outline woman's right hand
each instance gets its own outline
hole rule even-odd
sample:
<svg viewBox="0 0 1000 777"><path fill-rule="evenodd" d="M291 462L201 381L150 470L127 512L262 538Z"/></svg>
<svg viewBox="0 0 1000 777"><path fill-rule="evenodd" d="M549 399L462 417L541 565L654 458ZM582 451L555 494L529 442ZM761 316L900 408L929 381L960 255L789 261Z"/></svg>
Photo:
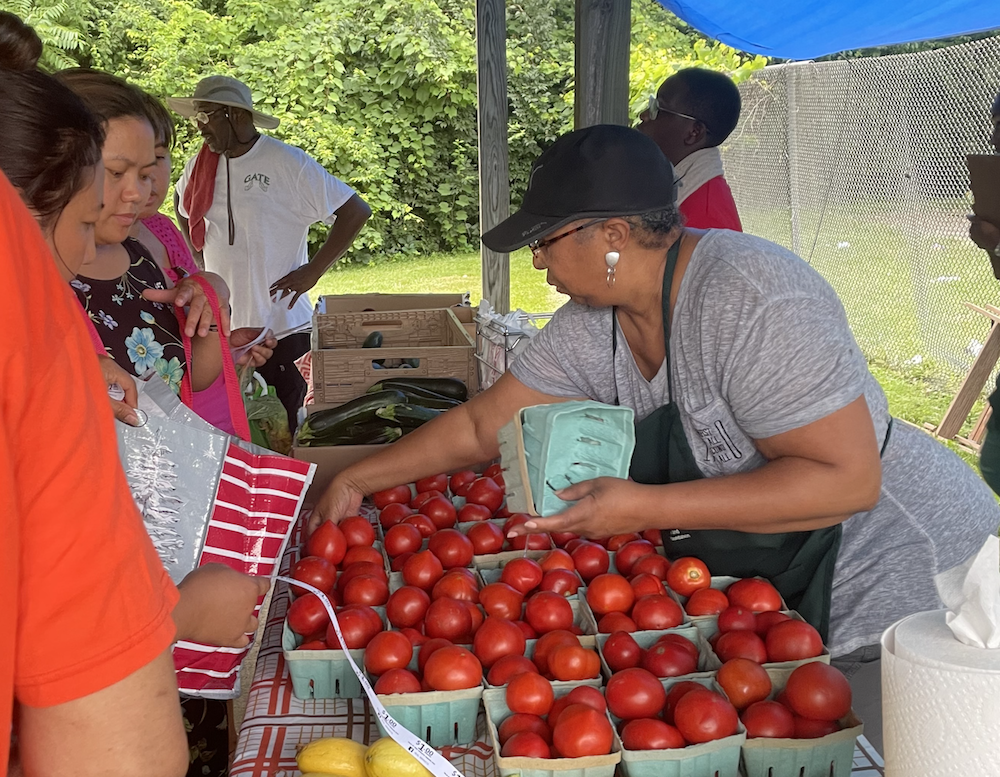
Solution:
<svg viewBox="0 0 1000 777"><path fill-rule="evenodd" d="M271 588L269 578L245 575L222 564L206 564L188 574L178 586L181 596L173 615L178 639L220 647L243 648L250 642L248 635L256 631L259 622L253 613L259 599Z"/></svg>
<svg viewBox="0 0 1000 777"><path fill-rule="evenodd" d="M116 385L120 387L124 393L123 400L109 399L116 419L132 426L140 426L139 418L134 409L137 405L137 392L134 378L111 358L105 354L98 354L98 359L104 379L108 388Z"/></svg>
<svg viewBox="0 0 1000 777"><path fill-rule="evenodd" d="M337 523L345 517L357 515L364 497L365 493L357 487L345 479L338 477L328 487L311 513L307 527L307 535L311 535L326 519Z"/></svg>

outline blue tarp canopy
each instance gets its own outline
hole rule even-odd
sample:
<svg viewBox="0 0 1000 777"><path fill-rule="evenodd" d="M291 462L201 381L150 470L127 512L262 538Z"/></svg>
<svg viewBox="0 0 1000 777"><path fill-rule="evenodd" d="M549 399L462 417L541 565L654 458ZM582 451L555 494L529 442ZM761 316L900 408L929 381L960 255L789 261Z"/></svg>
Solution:
<svg viewBox="0 0 1000 777"><path fill-rule="evenodd" d="M881 46L981 32L1000 28L1000 0L841 0L664 0L660 0L662 5L705 35L739 50L785 59L810 59L845 50Z"/></svg>

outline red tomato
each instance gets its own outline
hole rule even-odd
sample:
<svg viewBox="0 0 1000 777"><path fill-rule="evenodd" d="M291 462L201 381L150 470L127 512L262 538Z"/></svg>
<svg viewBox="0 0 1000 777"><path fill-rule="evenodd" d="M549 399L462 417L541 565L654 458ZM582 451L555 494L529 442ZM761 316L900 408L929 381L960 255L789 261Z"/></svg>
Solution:
<svg viewBox="0 0 1000 777"><path fill-rule="evenodd" d="M472 626L471 615L461 602L451 599L443 598L432 602L427 611L425 618L425 632L427 636L432 638L439 637L455 641L468 636L471 632Z"/></svg>
<svg viewBox="0 0 1000 777"><path fill-rule="evenodd" d="M385 563L380 551L370 546L358 545L349 548L343 561L343 565L346 567L359 562L367 562L381 565Z"/></svg>
<svg viewBox="0 0 1000 777"><path fill-rule="evenodd" d="M587 603L595 614L602 615L612 612L628 613L634 602L634 593L630 584L625 578L617 574L601 574L592 579L589 583L586 596Z"/></svg>
<svg viewBox="0 0 1000 777"><path fill-rule="evenodd" d="M377 694L415 693L420 691L420 682L414 673L404 668L391 669L380 676L374 685L374 689Z"/></svg>
<svg viewBox="0 0 1000 777"><path fill-rule="evenodd" d="M631 572L634 577L640 574L652 574L661 580L665 580L669 571L670 563L666 558L655 553L639 557L632 566Z"/></svg>
<svg viewBox="0 0 1000 777"><path fill-rule="evenodd" d="M564 757L570 758L605 755L611 752L614 733L610 722L606 714L585 705L571 704L564 709L553 729L553 746Z"/></svg>
<svg viewBox="0 0 1000 777"><path fill-rule="evenodd" d="M554 649L548 657L549 670L555 680L562 681L581 681L599 677L601 669L599 656L594 650L577 645L563 645Z"/></svg>
<svg viewBox="0 0 1000 777"><path fill-rule="evenodd" d="M803 621L789 619L773 625L767 632L765 643L768 659L773 662L792 661L797 661L822 655L823 649L822 639L818 631L811 625Z"/></svg>
<svg viewBox="0 0 1000 777"><path fill-rule="evenodd" d="M500 552L504 543L504 535L497 525L487 522L473 525L467 532L467 536L473 546L475 555L486 555Z"/></svg>
<svg viewBox="0 0 1000 777"><path fill-rule="evenodd" d="M696 644L678 633L662 634L656 641L656 644L668 644L677 646L687 651L696 662L699 657L698 648Z"/></svg>
<svg viewBox="0 0 1000 777"><path fill-rule="evenodd" d="M488 584L479 591L479 601L489 615L513 621L520 620L524 595L506 583L497 582Z"/></svg>
<svg viewBox="0 0 1000 777"><path fill-rule="evenodd" d="M395 487L374 493L371 498L376 507L380 510L384 509L388 505L394 503L407 503L411 498L411 493L408 485L400 485Z"/></svg>
<svg viewBox="0 0 1000 777"><path fill-rule="evenodd" d="M487 467L483 474L484 477L488 477L495 480L498 476L502 478L503 469L500 463L494 463Z"/></svg>
<svg viewBox="0 0 1000 777"><path fill-rule="evenodd" d="M547 717L547 721L550 727L554 728L558 721L561 714L571 703L567 695L556 699L553 703L552 707Z"/></svg>
<svg viewBox="0 0 1000 777"><path fill-rule="evenodd" d="M321 640L313 640L304 643L295 649L298 650L327 650L329 648L324 640L320 639Z"/></svg>
<svg viewBox="0 0 1000 777"><path fill-rule="evenodd" d="M610 712L616 717L628 720L658 716L663 707L666 699L666 694L660 680L648 671L639 667L633 667L614 673L607 683L605 689L605 695Z"/></svg>
<svg viewBox="0 0 1000 777"><path fill-rule="evenodd" d="M835 720L830 721L810 719L797 715L793 715L794 738L803 739L813 739L822 737L836 732L840 730L840 724Z"/></svg>
<svg viewBox="0 0 1000 777"><path fill-rule="evenodd" d="M634 621L623 613L617 612L612 612L602 617L598 623L598 629L599 633L611 633L619 631L632 633L638 630Z"/></svg>
<svg viewBox="0 0 1000 777"><path fill-rule="evenodd" d="M430 604L430 598L425 590L412 586L402 586L390 595L386 605L386 614L391 626L400 629L414 626L423 620Z"/></svg>
<svg viewBox="0 0 1000 777"><path fill-rule="evenodd" d="M337 579L336 586L338 590L343 591L347 584L356 577L363 576L377 577L388 582L388 577L383 565L370 562L357 562L343 569Z"/></svg>
<svg viewBox="0 0 1000 777"><path fill-rule="evenodd" d="M426 643L428 639L421 631L416 628L410 627L405 627L400 629L400 633L404 634L409 640L414 647L419 647ZM421 629L423 625L421 621L418 625Z"/></svg>
<svg viewBox="0 0 1000 777"><path fill-rule="evenodd" d="M725 697L706 688L692 690L678 701L674 711L674 724L687 742L697 744L724 738L736 733L739 723L737 711Z"/></svg>
<svg viewBox="0 0 1000 777"><path fill-rule="evenodd" d="M721 633L714 646L714 650L720 659L725 662L738 657L746 658L761 664L767 662L767 653L763 640L753 631L742 630Z"/></svg>
<svg viewBox="0 0 1000 777"><path fill-rule="evenodd" d="M503 720L498 727L498 737L501 745L517 733L525 731L531 732L539 736L548 743L551 739L551 731L547 722L540 716L521 713L514 713Z"/></svg>
<svg viewBox="0 0 1000 777"><path fill-rule="evenodd" d="M443 496L435 496L419 506L419 512L430 517L436 528L440 530L454 527L457 520L457 512L452 502L447 498Z"/></svg>
<svg viewBox="0 0 1000 777"><path fill-rule="evenodd" d="M429 549L414 554L404 565L402 569L402 577L405 584L415 586L428 591L432 589L434 585L443 575L443 567L441 561Z"/></svg>
<svg viewBox="0 0 1000 777"><path fill-rule="evenodd" d="M382 620L374 610L366 606L357 606L349 609L345 609L337 613L338 623L348 649L360 649L365 647L375 635L383 630ZM331 648L340 649L341 643L337 637L332 624L327 627L326 641Z"/></svg>
<svg viewBox="0 0 1000 777"><path fill-rule="evenodd" d="M617 549L615 557L615 565L619 573L626 576L631 575L633 567L636 561L643 556L656 553L653 545L646 541L637 538L626 543Z"/></svg>
<svg viewBox="0 0 1000 777"><path fill-rule="evenodd" d="M782 609L781 596L775 587L768 581L758 578L747 578L735 582L726 589L727 596L731 604L741 606L754 612L777 611Z"/></svg>
<svg viewBox="0 0 1000 777"><path fill-rule="evenodd" d="M758 663L742 658L736 658L726 662L717 672L717 681L737 710L742 710L757 702L766 700L772 689L772 683L766 670Z"/></svg>
<svg viewBox="0 0 1000 777"><path fill-rule="evenodd" d="M785 689L789 706L796 714L806 718L825 721L835 721L847 715L851 708L852 693L848 681L839 670L821 662L809 662L796 668L788 678Z"/></svg>
<svg viewBox="0 0 1000 777"><path fill-rule="evenodd" d="M418 493L436 490L443 493L447 491L449 483L449 478L445 473L417 480L415 484L415 488Z"/></svg>
<svg viewBox="0 0 1000 777"><path fill-rule="evenodd" d="M489 520L492 516L492 512L486 506L470 503L466 503L458 512L457 520L460 522L477 522Z"/></svg>
<svg viewBox="0 0 1000 777"><path fill-rule="evenodd" d="M697 590L710 587L711 577L707 566L699 559L692 557L683 557L674 561L671 565L666 578L667 585L680 596L690 596Z"/></svg>
<svg viewBox="0 0 1000 777"><path fill-rule="evenodd" d="M387 603L389 596L389 590L387 582L383 578L370 575L355 576L343 589L342 600L344 604L352 604L374 606L380 606Z"/></svg>
<svg viewBox="0 0 1000 777"><path fill-rule="evenodd" d="M506 688L505 697L507 707L513 712L527 713L542 716L548 714L554 701L554 693L550 682L538 674L528 673L524 673L513 676L509 681Z"/></svg>
<svg viewBox="0 0 1000 777"><path fill-rule="evenodd" d="M610 557L606 549L596 543L582 540L574 549L570 549L571 556L577 571L583 580L588 583L599 575L607 573L610 567Z"/></svg>
<svg viewBox="0 0 1000 777"><path fill-rule="evenodd" d="M329 616L321 600L315 594L307 593L292 602L288 609L286 616L290 630L301 636L309 636L324 628L329 621Z"/></svg>
<svg viewBox="0 0 1000 777"><path fill-rule="evenodd" d="M619 631L610 635L603 645L602 652L605 660L612 672L617 672L627 668L638 666L641 660L642 649L629 632Z"/></svg>
<svg viewBox="0 0 1000 777"><path fill-rule="evenodd" d="M580 642L578 637L571 632L564 630L550 632L541 636L536 643L532 659L542 675L550 672L548 660L551 653L558 647L566 645L579 646Z"/></svg>
<svg viewBox="0 0 1000 777"><path fill-rule="evenodd" d="M556 569L570 570L575 571L575 566L569 553L562 549L554 549L545 554L538 562L544 573Z"/></svg>
<svg viewBox="0 0 1000 777"><path fill-rule="evenodd" d="M488 670L504 656L523 656L525 648L525 637L518 627L508 620L488 616L476 633L473 642L473 652L480 661L483 667Z"/></svg>
<svg viewBox="0 0 1000 777"><path fill-rule="evenodd" d="M445 597L474 603L478 603L479 597L475 581L464 575L453 574L458 570L452 570L436 582L431 592L431 599L434 600Z"/></svg>
<svg viewBox="0 0 1000 777"><path fill-rule="evenodd" d="M660 678L675 677L696 672L698 668L697 662L686 649L680 646L667 643L656 643L643 653L640 666Z"/></svg>
<svg viewBox="0 0 1000 777"><path fill-rule="evenodd" d="M609 552L615 552L629 542L640 540L641 536L637 533L625 533L598 540L596 541L606 547ZM626 574L626 573L619 568L619 573Z"/></svg>
<svg viewBox="0 0 1000 777"><path fill-rule="evenodd" d="M384 545L386 554L393 559L405 553L414 553L419 551L423 540L421 533L415 526L403 523L391 527L385 532Z"/></svg>
<svg viewBox="0 0 1000 777"><path fill-rule="evenodd" d="M437 528L429 517L420 513L416 513L404 519L402 523L407 525L411 525L417 528L420 533L422 538L427 538L437 531Z"/></svg>
<svg viewBox="0 0 1000 777"><path fill-rule="evenodd" d="M663 547L662 531L658 529L649 529L643 531L641 534L642 538L648 541L656 547Z"/></svg>
<svg viewBox="0 0 1000 777"><path fill-rule="evenodd" d="M492 479L487 477L479 477L471 483L464 495L467 502L485 506L494 513L500 508L504 497L504 489Z"/></svg>
<svg viewBox="0 0 1000 777"><path fill-rule="evenodd" d="M621 734L622 744L626 750L657 750L683 748L686 744L684 738L675 727L660 720L649 718L643 718L630 721L623 727Z"/></svg>
<svg viewBox="0 0 1000 777"><path fill-rule="evenodd" d="M442 647L434 652L426 662L423 672L425 681L431 689L440 691L473 688L480 685L482 681L482 667L478 660L470 651L458 646Z"/></svg>
<svg viewBox="0 0 1000 777"><path fill-rule="evenodd" d="M337 575L336 567L325 558L309 556L297 562L292 569L291 578L311 585L326 593L333 588ZM292 585L292 591L294 595L301 596L307 593L306 589Z"/></svg>
<svg viewBox="0 0 1000 777"><path fill-rule="evenodd" d="M569 532L556 532L550 533L553 543L560 548L564 548L571 540L579 538L579 535Z"/></svg>
<svg viewBox="0 0 1000 777"><path fill-rule="evenodd" d="M534 630L529 624L522 620L518 620L513 622L515 623L525 636L526 639L537 639L539 635Z"/></svg>
<svg viewBox="0 0 1000 777"><path fill-rule="evenodd" d="M458 567L465 567L472 563L474 552L473 544L466 535L456 529L446 529L435 532L428 540L428 549L438 557L444 569L452 569Z"/></svg>
<svg viewBox="0 0 1000 777"><path fill-rule="evenodd" d="M417 510L425 503L431 499L444 496L442 492L437 490L432 490L425 492L419 492L409 501L409 505L412 509Z"/></svg>
<svg viewBox="0 0 1000 777"><path fill-rule="evenodd" d="M564 698L568 700L570 704L582 704L603 712L607 710L607 703L601 690L590 686L579 686L570 691Z"/></svg>
<svg viewBox="0 0 1000 777"><path fill-rule="evenodd" d="M540 590L545 591L550 591L565 596L569 596L577 592L582 583L578 575L573 571L566 569L560 569L556 568L545 572L542 581L539 586Z"/></svg>
<svg viewBox="0 0 1000 777"><path fill-rule="evenodd" d="M539 673L533 661L522 655L507 655L496 661L490 669L487 676L487 682L493 686L505 686L511 677L524 672Z"/></svg>
<svg viewBox="0 0 1000 777"><path fill-rule="evenodd" d="M525 558L515 558L505 565L501 573L501 582L506 583L521 593L525 595L537 588L543 577L543 572L538 563L531 559Z"/></svg>
<svg viewBox="0 0 1000 777"><path fill-rule="evenodd" d="M542 634L559 629L568 630L573 624L574 616L572 607L564 596L550 591L540 591L528 598L525 607L525 619L537 633Z"/></svg>
<svg viewBox="0 0 1000 777"><path fill-rule="evenodd" d="M501 746L501 757L517 757L550 758L550 748L548 743L536 733L529 731L522 731L511 735L507 741Z"/></svg>
<svg viewBox="0 0 1000 777"><path fill-rule="evenodd" d="M695 591L690 597L685 606L685 611L692 616L700 616L715 615L720 613L729 607L728 599L723 592L712 588L705 588Z"/></svg>
<svg viewBox="0 0 1000 777"><path fill-rule="evenodd" d="M507 549L512 550L548 550L552 548L552 543L548 534L542 533L536 534L521 535L506 539L506 544Z"/></svg>
<svg viewBox="0 0 1000 777"><path fill-rule="evenodd" d="M525 513L517 513L510 515L503 525L502 529L505 536L515 527L523 524L530 520L530 516Z"/></svg>
<svg viewBox="0 0 1000 777"><path fill-rule="evenodd" d="M740 718L747 730L747 738L791 738L795 736L795 726L793 714L781 704L775 701L759 701L752 704L743 711Z"/></svg>
<svg viewBox="0 0 1000 777"><path fill-rule="evenodd" d="M412 515L413 511L407 504L399 503L392 503L379 512L379 521L383 529L387 529L402 522L406 518Z"/></svg>
<svg viewBox="0 0 1000 777"><path fill-rule="evenodd" d="M477 479L478 475L473 470L462 470L452 475L450 479L450 488L452 493L457 496L465 496L465 493L473 481Z"/></svg>
<svg viewBox="0 0 1000 777"><path fill-rule="evenodd" d="M717 625L719 631L723 633L731 631L743 630L752 631L756 631L756 615L748 609L736 605L732 605L719 613Z"/></svg>
<svg viewBox="0 0 1000 777"><path fill-rule="evenodd" d="M485 618L483 611L474 603L467 600L459 601L470 614L471 624L468 640L462 640L465 642L471 641L471 639L482 625Z"/></svg>
<svg viewBox="0 0 1000 777"><path fill-rule="evenodd" d="M338 526L330 521L324 521L309 538L305 546L305 555L323 558L335 566L341 563L346 552L347 546L346 539Z"/></svg>
<svg viewBox="0 0 1000 777"><path fill-rule="evenodd" d="M390 567L392 572L401 572L404 565L414 554L413 552L405 552L392 559Z"/></svg>
<svg viewBox="0 0 1000 777"><path fill-rule="evenodd" d="M768 611L760 613L756 616L757 624L756 631L761 638L765 638L767 633L773 625L791 619L786 613L778 611Z"/></svg>
<svg viewBox="0 0 1000 777"><path fill-rule="evenodd" d="M661 579L652 574L648 573L644 573L633 576L630 581L636 600L640 599L644 596L657 595L666 595L666 589Z"/></svg>
<svg viewBox="0 0 1000 777"><path fill-rule="evenodd" d="M683 621L683 611L678 603L665 594L661 595L646 596L636 601L632 609L631 617L639 630L663 630L673 628L680 625Z"/></svg>
<svg viewBox="0 0 1000 777"><path fill-rule="evenodd" d="M667 693L663 707L662 716L664 721L672 725L674 724L674 711L679 700L690 691L702 689L706 687L694 681L681 681L673 684Z"/></svg>
<svg viewBox="0 0 1000 777"><path fill-rule="evenodd" d="M418 670L422 675L426 664L429 659L436 651L446 647L452 647L453 643L448 640L441 638L436 638L432 639L428 639L422 646L417 658Z"/></svg>
<svg viewBox="0 0 1000 777"><path fill-rule="evenodd" d="M378 676L392 669L405 669L412 658L412 645L406 636L397 631L383 631L374 636L365 648L364 665L366 670L373 675Z"/></svg>
<svg viewBox="0 0 1000 777"><path fill-rule="evenodd" d="M494 513L493 517L499 519L504 519L509 518L512 514L510 512L506 503L503 503L499 509Z"/></svg>
<svg viewBox="0 0 1000 777"><path fill-rule="evenodd" d="M360 516L352 516L342 519L338 524L345 537L348 548L359 546L372 546L375 541L375 532L374 528L367 518Z"/></svg>

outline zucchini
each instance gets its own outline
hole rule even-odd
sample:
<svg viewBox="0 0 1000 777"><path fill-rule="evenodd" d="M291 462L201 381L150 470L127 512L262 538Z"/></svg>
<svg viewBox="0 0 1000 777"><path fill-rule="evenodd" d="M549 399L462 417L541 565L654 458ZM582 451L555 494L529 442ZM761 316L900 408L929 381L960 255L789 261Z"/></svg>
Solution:
<svg viewBox="0 0 1000 777"><path fill-rule="evenodd" d="M443 411L430 408L406 404L391 404L377 410L376 414L379 418L396 423L402 426L415 427L434 419Z"/></svg>
<svg viewBox="0 0 1000 777"><path fill-rule="evenodd" d="M338 407L320 411L307 417L299 434L299 439L323 438L335 436L343 432L349 426L374 419L376 410L387 405L406 403L406 396L399 390L386 390L372 393L367 393Z"/></svg>
<svg viewBox="0 0 1000 777"><path fill-rule="evenodd" d="M355 428L358 430L348 434L326 438L299 441L301 447L323 447L339 445L370 445L390 443L398 439L403 435L403 430L399 427L390 425L382 422L377 424L365 424Z"/></svg>
<svg viewBox="0 0 1000 777"><path fill-rule="evenodd" d="M372 331L363 342L362 348L380 348L383 343L383 334L379 331Z"/></svg>
<svg viewBox="0 0 1000 777"><path fill-rule="evenodd" d="M452 378L405 378L399 377L384 380L369 389L368 391L396 389L404 391L409 389L429 391L442 396L464 401L468 399L468 391L466 386L462 381Z"/></svg>
<svg viewBox="0 0 1000 777"><path fill-rule="evenodd" d="M462 403L457 400L444 397L433 397L421 395L403 391L407 398L406 403L410 405L417 406L439 410L447 410L456 407Z"/></svg>

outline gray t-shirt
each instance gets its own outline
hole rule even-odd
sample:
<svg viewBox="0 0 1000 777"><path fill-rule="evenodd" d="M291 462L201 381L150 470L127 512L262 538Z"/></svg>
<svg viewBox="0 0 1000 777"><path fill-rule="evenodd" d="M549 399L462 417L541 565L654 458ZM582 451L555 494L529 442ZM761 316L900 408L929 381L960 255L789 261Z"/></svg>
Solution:
<svg viewBox="0 0 1000 777"><path fill-rule="evenodd" d="M886 399L855 341L836 293L819 274L794 254L762 239L730 231L709 231L696 246L678 292L671 334L671 369L685 432L702 472L710 478L754 470L767 462L752 442L813 423L865 395L879 441L884 440L890 419ZM917 430L896 422L884 459L882 497L874 510L852 516L846 523L836 570L830 646L835 656L877 642L883 630L905 614L941 607L931 577L969 557L1000 524L1000 510L982 481L958 457ZM525 385L553 396L589 398L633 407L639 420L669 401L665 364L650 382L641 374L619 328L617 353L612 358L612 316L610 308L596 309L568 301L514 363L510 372Z"/></svg>

